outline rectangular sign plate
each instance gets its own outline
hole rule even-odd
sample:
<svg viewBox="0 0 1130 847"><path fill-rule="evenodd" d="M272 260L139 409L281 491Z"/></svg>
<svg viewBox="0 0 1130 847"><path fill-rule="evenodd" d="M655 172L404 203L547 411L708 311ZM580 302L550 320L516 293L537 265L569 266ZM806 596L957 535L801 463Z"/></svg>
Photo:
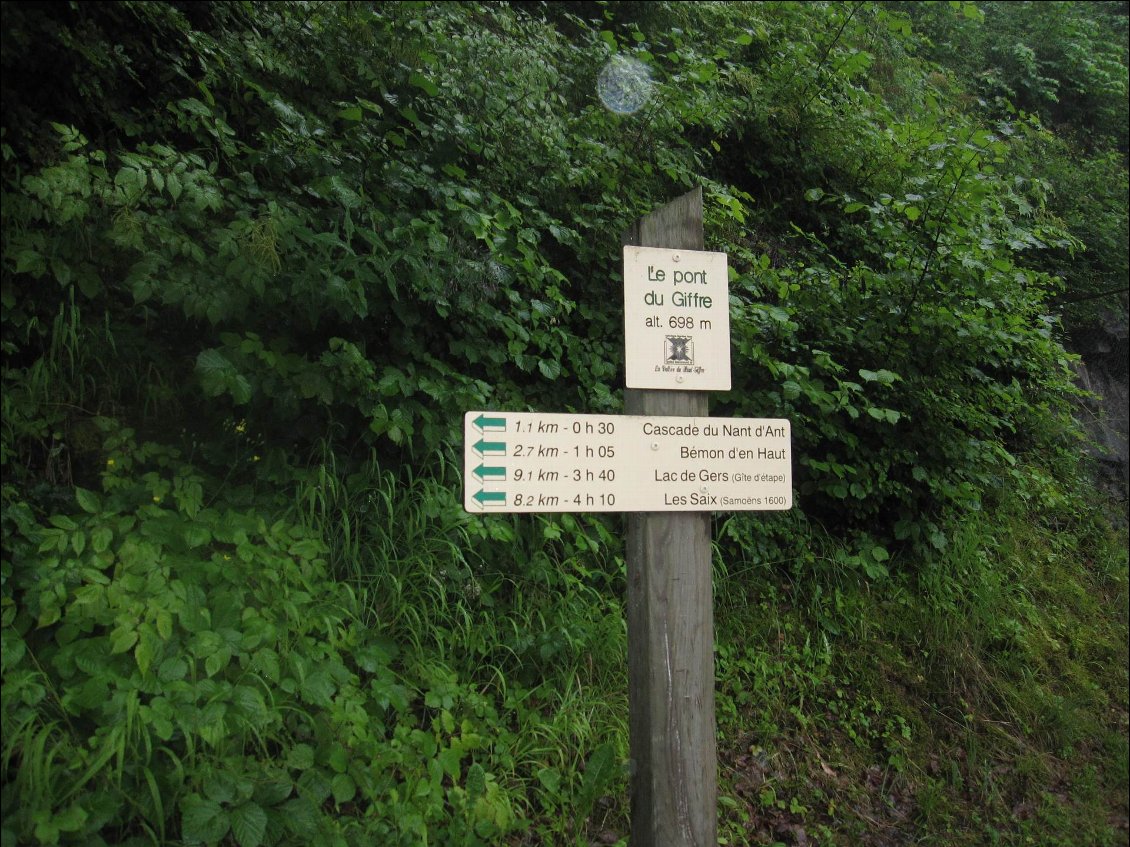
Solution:
<svg viewBox="0 0 1130 847"><path fill-rule="evenodd" d="M684 390L731 390L731 374L727 254L723 253L648 247L627 246L623 248L624 264L625 380L628 388Z"/></svg>
<svg viewBox="0 0 1130 847"><path fill-rule="evenodd" d="M562 414L474 411L464 414L464 506L468 512L633 512L786 510L792 507L791 427L787 419L772 419Z"/></svg>

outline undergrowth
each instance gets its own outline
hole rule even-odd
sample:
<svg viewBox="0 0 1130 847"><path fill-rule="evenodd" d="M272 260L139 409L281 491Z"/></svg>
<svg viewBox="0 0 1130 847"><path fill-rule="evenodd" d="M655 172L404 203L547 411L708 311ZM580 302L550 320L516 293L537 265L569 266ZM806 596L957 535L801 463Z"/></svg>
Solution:
<svg viewBox="0 0 1130 847"><path fill-rule="evenodd" d="M456 477L395 479L372 463L344 477L328 462L294 474L291 498L232 485L217 499L177 450L137 441L134 433L102 418L102 490L74 489L73 509L44 518L4 486L3 696L3 844L419 844L578 843L590 822L616 813L604 796L623 784L624 740L623 627L615 590L619 567L606 527L568 517L522 523L470 519L458 505Z"/></svg>
<svg viewBox="0 0 1130 847"><path fill-rule="evenodd" d="M787 577L779 569L722 568L716 585L723 834L730 844L947 845L1112 845L1127 843L1127 551L1124 521L1119 529L1036 472L1033 497L1010 494L992 515L971 514L955 526L945 552L881 592L851 573L813 575L821 541L814 531L812 548L797 557Z"/></svg>
<svg viewBox="0 0 1130 847"><path fill-rule="evenodd" d="M183 456L102 419L102 490L75 489L74 509L43 517L4 488L3 843L81 844L626 844L628 751L622 561L616 523L599 518L470 516L460 510L455 472L398 479L371 460L349 475L323 461L293 474L289 497L234 483L214 498ZM1125 537L1039 476L1030 490L951 526L946 551L882 585L839 565L842 545L796 517L766 523L765 550L782 538L808 539L799 555L772 560L736 555L723 522L715 562L721 837L728 844L1124 844L1127 788L1127 593Z"/></svg>

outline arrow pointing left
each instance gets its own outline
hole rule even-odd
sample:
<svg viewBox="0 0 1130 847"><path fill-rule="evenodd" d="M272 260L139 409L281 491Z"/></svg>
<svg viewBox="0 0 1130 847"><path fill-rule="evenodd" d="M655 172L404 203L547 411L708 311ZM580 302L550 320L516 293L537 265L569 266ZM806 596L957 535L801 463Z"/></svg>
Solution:
<svg viewBox="0 0 1130 847"><path fill-rule="evenodd" d="M494 504L501 505L505 505L506 499L506 492L484 491L480 491L471 496L481 505Z"/></svg>
<svg viewBox="0 0 1130 847"><path fill-rule="evenodd" d="M506 455L506 442L488 442L481 439L473 445L474 450L481 456L494 455Z"/></svg>
<svg viewBox="0 0 1130 847"><path fill-rule="evenodd" d="M488 417L485 413L481 413L472 421L481 432L490 431L506 431L506 418Z"/></svg>
<svg viewBox="0 0 1130 847"><path fill-rule="evenodd" d="M491 479L498 480L506 480L506 467L500 467L486 466L481 464L473 470L475 476L481 480Z"/></svg>

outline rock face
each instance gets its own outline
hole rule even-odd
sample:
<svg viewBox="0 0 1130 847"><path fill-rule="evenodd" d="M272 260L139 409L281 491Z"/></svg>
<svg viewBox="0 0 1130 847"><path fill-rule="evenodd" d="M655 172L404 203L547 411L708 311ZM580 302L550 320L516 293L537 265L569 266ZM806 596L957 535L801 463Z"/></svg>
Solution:
<svg viewBox="0 0 1130 847"><path fill-rule="evenodd" d="M1077 384L1097 396L1080 404L1078 416L1093 440L1091 451L1099 468L1100 482L1125 503L1130 487L1130 446L1128 442L1128 410L1130 403L1128 388L1128 327L1125 313L1107 313L1094 331L1074 338L1075 346L1082 359L1077 368Z"/></svg>

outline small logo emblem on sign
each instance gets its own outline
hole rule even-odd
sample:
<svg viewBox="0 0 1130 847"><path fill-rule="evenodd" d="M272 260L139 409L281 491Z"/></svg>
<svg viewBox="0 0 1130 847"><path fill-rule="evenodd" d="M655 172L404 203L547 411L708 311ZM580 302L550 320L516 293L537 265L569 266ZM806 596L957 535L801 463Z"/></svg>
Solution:
<svg viewBox="0 0 1130 847"><path fill-rule="evenodd" d="M694 364L694 346L692 336L666 336L664 355L664 361L668 364Z"/></svg>

